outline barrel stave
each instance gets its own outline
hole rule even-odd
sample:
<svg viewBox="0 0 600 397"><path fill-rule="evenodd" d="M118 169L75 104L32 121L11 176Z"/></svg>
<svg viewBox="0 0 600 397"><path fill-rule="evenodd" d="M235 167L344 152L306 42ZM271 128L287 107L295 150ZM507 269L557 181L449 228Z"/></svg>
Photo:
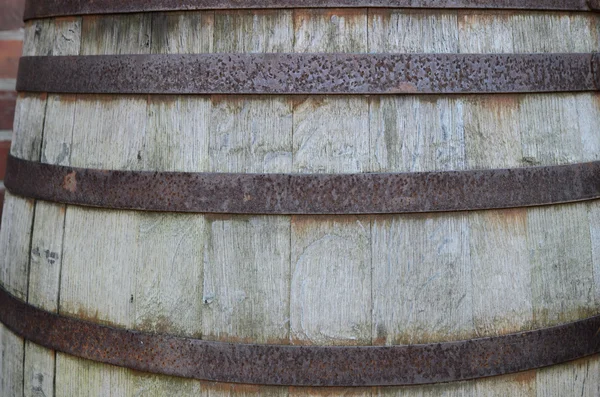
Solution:
<svg viewBox="0 0 600 397"><path fill-rule="evenodd" d="M507 333L560 323L598 313L600 262L598 258L598 204L588 203L552 207L453 214L340 217L262 217L150 214L68 207L64 243L42 239L45 230L62 230L60 205L37 203L30 270L44 263L35 257L35 248L62 253L61 313L146 331L201 336L207 339L237 342L316 344L385 344L451 340ZM347 172L451 170L561 164L597 159L598 135L593 129L600 119L598 94L575 94L372 97L244 97L48 96L21 95L20 107L35 102L27 113L33 123L45 119L42 161L99 168L242 172ZM598 17L579 13L363 10L217 11L94 17L83 17L81 54L112 53L283 52L589 52L598 50ZM455 384L405 388L319 389L222 385L141 374L57 354L56 395L160 395L164 393L226 395L439 395L568 395L580 389L592 397L598 382L598 358L527 373ZM39 352L25 353L26 396L39 388L52 395L53 354L38 347ZM29 236L4 261L15 271L27 269ZM42 144L42 128L17 128L16 147ZM5 215L3 237L10 220L27 223L24 236L31 235L33 207L21 214ZM31 303L54 311L60 291L56 290ZM56 48L56 44L41 43L39 34L32 37L35 49ZM44 288L30 276L29 295ZM42 35L57 28L52 21L43 21ZM21 342L3 345L18 350ZM29 358L44 353L47 361ZM58 132L71 127L73 136ZM68 160L60 154L68 147ZM22 256L24 265L13 267Z"/></svg>

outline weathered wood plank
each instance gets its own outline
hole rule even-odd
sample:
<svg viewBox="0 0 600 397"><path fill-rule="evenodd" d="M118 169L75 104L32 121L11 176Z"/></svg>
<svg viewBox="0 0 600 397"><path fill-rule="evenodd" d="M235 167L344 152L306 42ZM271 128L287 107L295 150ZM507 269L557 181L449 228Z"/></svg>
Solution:
<svg viewBox="0 0 600 397"><path fill-rule="evenodd" d="M583 161L595 161L600 160L600 134L598 133L596 120L600 119L600 94L590 94L591 98L578 106L583 152ZM597 307L600 303L600 200L588 203L588 213L590 224L590 228L594 281L594 299Z"/></svg>
<svg viewBox="0 0 600 397"><path fill-rule="evenodd" d="M66 206L43 202L36 203L31 249L28 295L29 303L55 313L58 309L58 301L62 253L64 221ZM41 153L41 161L52 164L69 165L70 145L73 128L75 109L75 97L52 95L48 98ZM24 397L44 395L48 397L54 396L55 353L26 341L24 371ZM53 42L52 55L78 55L80 50L81 18L65 18L53 21Z"/></svg>
<svg viewBox="0 0 600 397"><path fill-rule="evenodd" d="M529 209L527 214L529 259L532 266L532 292L534 327L545 327L586 317L598 311L594 298L594 278L592 264L592 253L589 217L586 204L568 205ZM572 163L582 161L583 151L577 109L586 94L556 94L552 95L525 96L521 104L520 126L522 131L523 159L525 163L546 165ZM571 21L578 16L533 14L515 16L513 33L515 52L584 52L593 50L598 46L586 37L572 37ZM585 379L586 375L582 367L567 365L537 372L536 387L538 396L573 394L567 383L557 384L554 380L563 376Z"/></svg>
<svg viewBox="0 0 600 397"><path fill-rule="evenodd" d="M377 388L377 392L373 396L382 397L436 397L440 396L449 397L503 397L507 396L516 397L529 397L535 394L535 382L536 370L512 375L487 378L475 381L448 383L432 385L400 388Z"/></svg>
<svg viewBox="0 0 600 397"><path fill-rule="evenodd" d="M478 336L494 336L531 329L533 322L531 287L531 276L532 266L528 258L527 243L527 209L483 211L470 214L473 297L473 319ZM510 168L522 166L522 154L521 135L530 131L521 131L519 121L521 116L520 95L482 95L464 99L464 120L468 169ZM512 36L513 14L506 12L459 12L459 52L464 53L512 53L514 49Z"/></svg>
<svg viewBox="0 0 600 397"><path fill-rule="evenodd" d="M465 11L458 11L459 49L461 53L514 53L513 36L513 12Z"/></svg>
<svg viewBox="0 0 600 397"><path fill-rule="evenodd" d="M288 344L289 340L290 241L289 233L290 225L289 216L207 216L208 234L205 249L202 320L203 338L221 341ZM213 96L212 103L209 149L209 170L216 172L291 172L292 112L291 102L282 97L225 97ZM292 12L280 10L215 12L213 52L292 52ZM288 388L205 384L206 396L259 396L286 396Z"/></svg>
<svg viewBox="0 0 600 397"><path fill-rule="evenodd" d="M134 326L136 271L138 252L139 219L135 213L88 209L69 207L66 214L65 224L61 288L59 308L62 312L130 328ZM147 102L145 97L79 96L76 108L71 149L71 166L122 169L141 169L141 163L137 155L142 151L146 132ZM83 18L82 28L81 55L93 55L123 53L150 53L151 17L146 14L113 17L109 18L91 17ZM134 391L129 371L72 358L58 353L56 365L56 395L103 395L129 395Z"/></svg>
<svg viewBox="0 0 600 397"><path fill-rule="evenodd" d="M23 339L10 332L4 325L0 324L0 393L4 396L19 396L23 395L23 365L24 343Z"/></svg>
<svg viewBox="0 0 600 397"><path fill-rule="evenodd" d="M383 52L400 53L456 53L458 44L457 11L441 10L398 10L370 9L369 14L369 51L373 53ZM414 40L417 35L422 40Z"/></svg>
<svg viewBox="0 0 600 397"><path fill-rule="evenodd" d="M208 53L212 52L213 42L214 16L214 12L172 12L168 13L155 13L152 17L152 32L151 53L156 54L188 54Z"/></svg>
<svg viewBox="0 0 600 397"><path fill-rule="evenodd" d="M532 292L530 279L556 278L554 274L529 272L532 260L580 259L560 234L543 231L557 223L588 246L587 267L595 266L595 274L571 275L548 290L578 282L581 286L559 292L575 298L568 306L583 305L585 314L597 309L600 292L600 208L592 203L531 219L529 209L435 216L359 217L294 217L291 227L289 217L214 217L126 213L68 208L67 219L69 274L78 271L81 276L67 276L65 311L142 330L204 336L208 339L270 343L350 344L388 343L497 334L532 327L533 304L556 301L541 288ZM243 172L351 172L481 168L569 162L598 157L597 110L597 95L506 96L457 98L421 97L370 99L341 97L286 98L278 97L120 97L81 97L74 112L75 124L91 132L73 138L72 146L83 166L108 168ZM598 47L596 18L581 14L493 12L354 10L279 11L275 10L141 15L86 19L83 53L159 53L311 51L384 52L489 52L590 51ZM214 384L138 374L59 355L59 395L154 395L177 394L236 395L287 395L287 389ZM597 360L591 359L573 369L567 366L535 373L420 388L396 388L376 390L381 395L534 395L553 395L552 387L568 395L581 391L594 396L598 370ZM436 313L426 305L411 313L398 302L398 297L419 295L415 277L425 277L431 300L449 301ZM290 389L292 395L371 395L371 389ZM55 247L58 243L40 238L47 231L59 230L60 214L39 216L40 245ZM49 390L39 377L50 365L31 359L30 392ZM30 31L40 50L55 48L39 38L55 28L42 24ZM394 298L388 290L385 277L410 284ZM48 248L32 259L32 266L45 266L55 250ZM57 144L71 138L56 136L56 147L43 147L56 156L56 163L68 150ZM538 128L526 114L540 111L538 119L552 125ZM110 305L99 290L110 283ZM407 268L426 263L419 276ZM526 239L540 244L531 254ZM101 252L109 244L116 244L114 252ZM473 284L460 284L472 273ZM537 39L526 30L541 30ZM379 318L390 327L376 327ZM94 241L101 229L103 241ZM394 310L405 314L392 319ZM529 46L528 40L546 43ZM589 154L573 154L589 148ZM116 267L128 261L126 269Z"/></svg>
<svg viewBox="0 0 600 397"><path fill-rule="evenodd" d="M463 214L442 215L377 216L372 223L373 288L373 320L372 335L375 344L425 343L472 336L472 328L470 269L467 220ZM370 106L371 170L381 172L409 172L464 169L465 161L461 103L451 97L374 97ZM458 52L457 14L453 10L438 13L393 11L373 11L370 16L370 52ZM425 389L417 388L381 388L378 395L419 395Z"/></svg>
<svg viewBox="0 0 600 397"><path fill-rule="evenodd" d="M341 344L367 345L371 343L370 328L371 319L370 250L370 223L368 218L350 217L299 217L292 218L292 251L291 336L293 343L330 345ZM344 173L369 171L368 100L360 97L332 97L299 98L294 108L293 172L312 173ZM367 20L365 10L296 10L295 15L295 52L367 52Z"/></svg>
<svg viewBox="0 0 600 397"><path fill-rule="evenodd" d="M377 216L373 223L373 337L376 344L422 343L469 337L473 334L472 315L471 266L469 258L469 230L466 216L462 214L441 214L437 215ZM465 168L465 146L461 102L452 98L413 96L374 99L371 103L371 124L372 170L385 172L411 172L441 170L460 170ZM382 15L376 10L372 16L372 25L387 36L399 36L402 41L377 40L378 35L373 32L370 50L376 52L408 51L413 52L458 52L457 13L452 11L434 13L393 11Z"/></svg>
<svg viewBox="0 0 600 397"><path fill-rule="evenodd" d="M513 39L515 45L514 49L515 53L547 53L590 52L598 50L598 42L595 38L594 30L596 29L597 17L591 14L550 12L546 13L532 12L513 13L511 17L512 21Z"/></svg>
<svg viewBox="0 0 600 397"><path fill-rule="evenodd" d="M5 194L2 227L0 231L0 251L1 255L0 272L0 282L4 288L19 298L27 300L29 265L29 255L35 206L34 200L29 200L14 196L7 192ZM11 154L28 160L39 161L46 103L46 94L20 94L16 106ZM0 324L0 379L0 395L13 396L21 396L24 392L24 362L25 346L23 340L10 332ZM52 21L28 24L26 31L23 55L51 55L54 27Z"/></svg>
<svg viewBox="0 0 600 397"><path fill-rule="evenodd" d="M368 217L309 217L297 216L292 218L291 236L292 252L291 325L291 340L296 344L337 345L371 345L371 292L370 221ZM321 96L315 97L297 98L294 108L293 171L304 173L339 173L364 172L369 170L369 150L368 99L363 97ZM297 10L294 16L295 52L368 52L366 10ZM289 395L340 396L344 395L371 396L371 389L348 390L328 389L307 390L292 388Z"/></svg>
<svg viewBox="0 0 600 397"><path fill-rule="evenodd" d="M292 224L292 262L293 266L291 312L292 340L293 344L325 345L371 345L371 311L370 223L368 218L350 217L294 217Z"/></svg>
<svg viewBox="0 0 600 397"><path fill-rule="evenodd" d="M538 371L537 380L537 396L542 397L567 396L595 397L599 395L600 387L600 356L596 356L561 365L545 368Z"/></svg>

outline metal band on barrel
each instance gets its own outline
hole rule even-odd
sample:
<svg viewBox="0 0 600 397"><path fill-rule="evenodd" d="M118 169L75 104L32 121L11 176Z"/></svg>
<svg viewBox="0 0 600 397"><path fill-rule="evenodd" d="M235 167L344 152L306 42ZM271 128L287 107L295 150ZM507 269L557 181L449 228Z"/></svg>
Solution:
<svg viewBox="0 0 600 397"><path fill-rule="evenodd" d="M598 91L598 57L591 53L541 54L341 54L333 53L301 54L295 53L239 54L219 53L221 54L171 55L158 54L150 55L48 56L24 57L20 60L17 91L65 93L114 94L382 94L446 94Z"/></svg>
<svg viewBox="0 0 600 397"><path fill-rule="evenodd" d="M27 0L24 20L39 18L94 14L111 14L145 12L233 9L266 9L289 8L438 8L461 9L515 9L536 10L591 11L599 9L598 0L422 0L368 0L364 1L350 0L179 0L98 0L92 1L70 0L55 0L51 1Z"/></svg>
<svg viewBox="0 0 600 397"><path fill-rule="evenodd" d="M27 340L47 348L90 360L146 372L220 382L271 385L302 386L390 386L411 385L458 381L520 372L557 364L595 354L600 352L600 316L555 327L497 337L443 343L382 347L331 347L237 344L207 341L166 335L156 335L114 328L50 313L34 307L19 300L0 288L0 320L10 330Z"/></svg>
<svg viewBox="0 0 600 397"><path fill-rule="evenodd" d="M245 214L381 214L479 210L547 205L600 199L600 161L570 165L488 170L409 173L320 174L184 173L148 171L116 171L67 167L27 161L9 156L5 181L6 188L13 194L47 201L78 205L118 209L179 212Z"/></svg>

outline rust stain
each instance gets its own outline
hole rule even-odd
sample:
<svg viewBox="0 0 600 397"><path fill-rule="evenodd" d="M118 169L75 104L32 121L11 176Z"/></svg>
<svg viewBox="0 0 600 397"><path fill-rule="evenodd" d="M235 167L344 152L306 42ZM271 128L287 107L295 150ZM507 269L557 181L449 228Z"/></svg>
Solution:
<svg viewBox="0 0 600 397"><path fill-rule="evenodd" d="M358 397L369 396L372 388L355 387L351 388L331 387L326 388L324 387L289 387L289 397L302 397L306 396L311 397L335 397L339 396Z"/></svg>
<svg viewBox="0 0 600 397"><path fill-rule="evenodd" d="M529 371L518 373L513 376L514 381L524 385L530 384L536 380L537 371L536 370L533 370Z"/></svg>
<svg viewBox="0 0 600 397"><path fill-rule="evenodd" d="M221 383L213 382L203 382L203 385L208 389L214 392L219 395L263 395L263 393L270 389L284 390L284 387L275 387L254 385L242 384Z"/></svg>
<svg viewBox="0 0 600 397"><path fill-rule="evenodd" d="M223 213L224 214L216 213L209 213L204 215L207 222L211 223L214 222L230 222L234 221L243 222L247 222L251 220L252 216L248 215L227 214Z"/></svg>
<svg viewBox="0 0 600 397"><path fill-rule="evenodd" d="M154 314L152 318L145 318L134 327L138 331L161 334L168 334L182 337L197 338L202 338L202 333L200 329L194 332L190 332L180 327L174 325L174 321L167 316Z"/></svg>
<svg viewBox="0 0 600 397"><path fill-rule="evenodd" d="M97 308L93 315L85 309L80 307L76 312L72 311L67 309L61 308L61 315L63 315L76 318L76 319L114 328L126 328L125 325L114 322L107 320L101 318Z"/></svg>
<svg viewBox="0 0 600 397"><path fill-rule="evenodd" d="M77 94L77 100L83 102L95 103L100 104L119 104L126 100L137 100L147 102L148 95L144 94L81 94Z"/></svg>
<svg viewBox="0 0 600 397"><path fill-rule="evenodd" d="M77 182L76 177L77 173L74 171L65 176L64 179L62 187L66 190L72 193L76 192L77 188Z"/></svg>
<svg viewBox="0 0 600 397"><path fill-rule="evenodd" d="M370 222L371 216L341 215L295 215L291 217L291 224L292 228L296 234L304 234L309 233L313 234L319 227L325 226L329 227L335 225L344 225L353 224L358 221L364 223Z"/></svg>
<svg viewBox="0 0 600 397"><path fill-rule="evenodd" d="M287 338L282 338L272 337L260 338L260 342L258 342L259 338L255 337L241 337L220 331L218 335L208 334L204 334L202 337L203 340L210 341L222 342L238 344L253 344L280 345L289 345L291 341Z"/></svg>
<svg viewBox="0 0 600 397"><path fill-rule="evenodd" d="M597 92L592 94L593 96L593 102L596 107L596 108L600 110L600 92Z"/></svg>
<svg viewBox="0 0 600 397"><path fill-rule="evenodd" d="M494 210L483 212L480 213L484 215L496 225L502 229L510 231L525 230L527 225L527 220L528 208L514 208L516 209Z"/></svg>

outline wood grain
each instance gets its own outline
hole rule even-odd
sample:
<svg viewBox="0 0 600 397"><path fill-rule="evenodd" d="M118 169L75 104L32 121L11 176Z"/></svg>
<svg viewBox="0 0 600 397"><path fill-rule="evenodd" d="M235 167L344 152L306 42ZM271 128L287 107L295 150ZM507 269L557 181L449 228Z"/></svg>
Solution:
<svg viewBox="0 0 600 397"><path fill-rule="evenodd" d="M4 288L20 299L27 300L31 242L35 205L35 201L14 196L5 192L2 226L0 230L0 249L2 260L0 264L0 282ZM46 101L46 94L19 94L15 111L14 132L11 149L11 154L18 157L39 162L43 131ZM24 363L25 345L23 340L9 332L4 326L0 324L0 390L0 396L24 396ZM23 51L24 55L51 55L54 41L54 25L53 20L38 24L27 24Z"/></svg>
<svg viewBox="0 0 600 397"><path fill-rule="evenodd" d="M29 303L52 312L58 312L58 304L63 242L64 221L66 210L65 206L40 201L36 203L30 258L29 287ZM47 102L40 161L45 163L69 165L70 145L73 129L75 110L75 96L66 96L50 95ZM26 341L24 369L24 392L26 397L43 395L54 396L55 353ZM80 50L81 18L65 18L53 21L53 42L52 55L78 55Z"/></svg>
<svg viewBox="0 0 600 397"><path fill-rule="evenodd" d="M18 295L46 309L129 328L235 342L356 345L432 342L502 334L574 320L597 313L600 300L600 205L594 202L564 206L454 214L359 217L265 217L158 214L85 209L30 202L8 195L1 235L0 282ZM301 97L265 96L66 96L20 95L14 150L17 156L62 165L136 170L323 173L452 170L561 164L600 159L600 95L581 94L361 97L335 96ZM28 55L241 52L408 52L461 53L588 52L600 50L600 25L596 16L582 13L489 11L348 9L344 10L297 10L185 12L41 20L26 24L24 52ZM594 357L544 370L469 382L408 388L314 389L217 384L137 373L57 354L56 395L78 395L334 396L351 395L410 396L599 395L600 358ZM23 342L0 326L2 395L53 396L54 353L27 343L23 362Z"/></svg>
<svg viewBox="0 0 600 397"><path fill-rule="evenodd" d="M376 344L395 344L422 343L469 338L473 333L471 271L469 244L469 229L466 214L440 214L436 215L379 216L374 219L372 244L373 264L373 338ZM453 98L433 97L399 97L375 98L371 104L371 136L373 170L384 172L413 172L439 170L460 170L465 168L464 135L461 101ZM390 14L373 13L372 22L387 38L402 30L401 41L379 40L375 31L371 36L371 52L458 52L458 32L455 12L430 13L394 11ZM398 389L382 389L385 395L394 395ZM405 389L402 393L418 395L417 389Z"/></svg>
<svg viewBox="0 0 600 397"><path fill-rule="evenodd" d="M309 217L297 216L292 218L292 278L290 319L291 323L291 336L293 344L338 345L371 345L371 294L370 221L367 217ZM342 173L369 171L369 150L368 99L364 97L322 96L298 98L294 107L293 171L304 173ZM355 52L364 53L368 51L367 18L364 10L297 10L294 16L295 52ZM371 389L346 390L313 389L308 392L303 389L292 388L289 396L344 396L371 396Z"/></svg>
<svg viewBox="0 0 600 397"><path fill-rule="evenodd" d="M135 296L135 276L139 227L138 217L133 213L68 207L66 213L59 309L62 313L127 327L134 326L135 308L131 301L131 296ZM140 169L136 155L142 150L146 127L146 98L126 97L121 98L90 96L78 96L71 145L71 166L123 169ZM82 22L81 55L97 55L109 53L149 53L151 18L147 15L132 15L106 19L95 17L85 17ZM127 370L102 365L58 354L56 365L56 395L129 395L133 387Z"/></svg>
<svg viewBox="0 0 600 397"><path fill-rule="evenodd" d="M207 220L209 233L206 245L203 304L203 335L205 339L222 341L289 344L290 234L290 218L285 216L208 216ZM284 97L227 97L213 96L212 102L209 150L209 170L215 172L291 172L292 106ZM247 53L292 52L292 11L271 10L255 12L245 11L215 12L214 51ZM287 388L220 385L207 385L206 394L210 396L251 395L287 396Z"/></svg>
<svg viewBox="0 0 600 397"><path fill-rule="evenodd" d="M370 223L368 218L350 217L305 217L299 216L292 219L292 264L291 323L292 341L297 344L337 345L342 344L363 345L371 343L370 329L371 317ZM362 97L327 96L299 98L294 108L293 167L294 172L309 173L340 173L363 172L369 170L368 100ZM348 10L303 10L295 12L295 52L367 52L367 19L364 11Z"/></svg>

